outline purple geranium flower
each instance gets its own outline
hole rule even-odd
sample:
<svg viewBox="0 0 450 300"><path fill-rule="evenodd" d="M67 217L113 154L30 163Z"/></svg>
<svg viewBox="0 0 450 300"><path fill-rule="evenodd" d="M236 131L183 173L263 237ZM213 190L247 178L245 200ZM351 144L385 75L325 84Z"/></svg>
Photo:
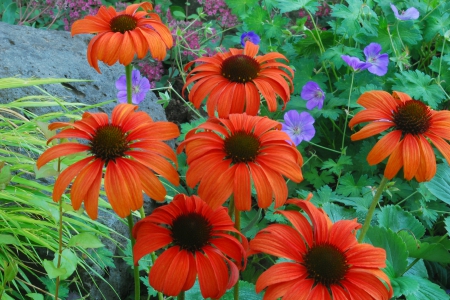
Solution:
<svg viewBox="0 0 450 300"><path fill-rule="evenodd" d="M358 59L360 58L355 57L351 57L347 55L341 55L341 57L355 72L358 71L368 69L372 64L368 62L363 62Z"/></svg>
<svg viewBox="0 0 450 300"><path fill-rule="evenodd" d="M314 137L315 133L315 129L313 125L315 119L307 112L301 112L300 114L295 110L290 110L284 114L284 123L282 123L282 131L286 132L290 137L294 144L297 146L304 140L309 141Z"/></svg>
<svg viewBox="0 0 450 300"><path fill-rule="evenodd" d="M310 110L311 110L315 107L319 108L317 109L322 109L323 104L325 96L325 95L324 91L320 88L318 84L312 81L308 81L303 87L301 92L301 96L304 100L308 101L306 105L306 107Z"/></svg>
<svg viewBox="0 0 450 300"><path fill-rule="evenodd" d="M419 18L420 14L418 10L416 8L412 7L403 12L399 15L398 10L395 5L391 3L390 5L392 10L393 10L395 17L399 20L405 21L408 20L415 20Z"/></svg>
<svg viewBox="0 0 450 300"><path fill-rule="evenodd" d="M132 70L132 103L137 105L144 100L147 93L150 89L150 85L149 80L145 77L141 77L139 70ZM127 103L127 96L126 75L121 75L115 84L118 91L117 96L119 103Z"/></svg>
<svg viewBox="0 0 450 300"><path fill-rule="evenodd" d="M254 31L250 31L248 32L244 32L241 36L241 44L244 48L246 41L249 41L256 45L258 45L260 42L260 38Z"/></svg>
<svg viewBox="0 0 450 300"><path fill-rule="evenodd" d="M369 72L376 75L381 76L385 75L387 73L389 61L388 55L387 53L381 54L380 55L381 49L381 45L376 43L372 43L370 44L364 48L364 53L366 57L366 61L370 63L371 63L371 65L368 69Z"/></svg>

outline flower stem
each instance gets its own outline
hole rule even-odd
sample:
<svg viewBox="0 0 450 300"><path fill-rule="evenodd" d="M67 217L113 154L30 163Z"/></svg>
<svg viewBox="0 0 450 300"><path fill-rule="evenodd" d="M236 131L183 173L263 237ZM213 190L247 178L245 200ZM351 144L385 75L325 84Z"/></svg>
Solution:
<svg viewBox="0 0 450 300"><path fill-rule="evenodd" d="M351 83L349 92L349 96L348 101L346 114L345 119L344 129L343 134L342 142L341 151L343 151L345 143L345 137L348 121L348 119L350 108L351 97L353 85L354 80L354 76L355 72L352 72Z"/></svg>
<svg viewBox="0 0 450 300"><path fill-rule="evenodd" d="M135 294L135 300L139 300L140 298L140 287L139 270L139 266L134 265L134 274ZM134 263L134 254L133 249L135 244L135 240L132 234L133 224L133 218L131 212L130 214L127 218L130 234L130 238L132 251L133 261Z"/></svg>
<svg viewBox="0 0 450 300"><path fill-rule="evenodd" d="M235 228L240 232L241 227L240 216L240 211L236 209L236 206L234 210L235 212ZM239 298L239 277L235 285L234 286L234 300L238 300ZM239 234L238 236L237 234L237 238L240 242L241 240Z"/></svg>
<svg viewBox="0 0 450 300"><path fill-rule="evenodd" d="M62 249L62 238L63 218L62 199L60 199L59 204L59 226L58 231L59 229L58 235L59 233L58 248L58 259L56 268L59 269L61 265ZM59 299L58 298L59 292L60 279L60 276L59 275L56 279L55 290L55 300ZM57 170L59 174L61 167L61 160L62 159L58 158L58 161Z"/></svg>
<svg viewBox="0 0 450 300"><path fill-rule="evenodd" d="M126 80L127 88L127 102L128 104L132 104L132 72L133 66L130 64L126 66L125 67Z"/></svg>
<svg viewBox="0 0 450 300"><path fill-rule="evenodd" d="M177 297L177 300L184 300L185 298L185 291L181 291Z"/></svg>
<svg viewBox="0 0 450 300"><path fill-rule="evenodd" d="M376 207L381 196L386 186L389 181L387 178L383 176L383 177L373 199L368 211L365 221L358 239L358 242L360 243L362 242L369 227Z"/></svg>

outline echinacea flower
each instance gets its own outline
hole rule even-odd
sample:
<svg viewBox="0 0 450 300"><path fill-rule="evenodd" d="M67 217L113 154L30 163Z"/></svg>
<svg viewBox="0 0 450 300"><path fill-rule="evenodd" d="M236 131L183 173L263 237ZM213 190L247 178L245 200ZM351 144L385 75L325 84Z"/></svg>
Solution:
<svg viewBox="0 0 450 300"><path fill-rule="evenodd" d="M310 221L298 211L291 210L279 211L293 226L282 224L273 224L260 231L250 243L250 255L261 252L275 256L285 258L290 261L277 263L261 274L256 283L257 294L267 287L263 300L275 300L281 297L285 300L296 299L319 299L323 300L366 299L387 300L391 298L393 293L388 276L379 269L385 267L386 253L384 249L375 247L369 244L358 244L356 237L356 231L362 227L354 220L342 220L333 224L324 211L315 207L309 200L290 199L286 202L300 207L308 216Z"/></svg>
<svg viewBox="0 0 450 300"><path fill-rule="evenodd" d="M368 69L369 72L376 75L381 76L385 75L387 73L389 61L388 55L387 53L381 54L380 55L381 49L381 45L377 43L370 43L369 45L364 48L364 53L366 57L366 61L370 63L371 63L371 65Z"/></svg>
<svg viewBox="0 0 450 300"><path fill-rule="evenodd" d="M303 112L299 113L295 110L290 110L284 114L284 123L282 123L282 131L286 132L297 147L303 140L310 141L314 137L315 133L315 129L313 125L315 121L313 117L307 112Z"/></svg>
<svg viewBox="0 0 450 300"><path fill-rule="evenodd" d="M124 11L118 12L111 6L107 8L105 6L101 6L96 16L86 16L84 19L75 21L71 30L71 35L94 33L98 34L89 42L87 53L87 58L90 65L101 74L98 64L99 60L110 66L117 62L125 66L129 65L133 59L136 53L139 59L143 59L150 50L153 59L162 60L166 57L166 49L172 47L173 41L170 31L161 21L160 17L155 13L148 13L147 11L152 11L154 7L148 2L129 5ZM145 11L136 11L142 7Z"/></svg>
<svg viewBox="0 0 450 300"><path fill-rule="evenodd" d="M405 11L400 14L399 13L397 7L393 4L391 3L390 5L392 10L393 10L395 17L399 20L405 21L410 20L414 20L418 19L420 15L419 11L415 8L413 7L409 8Z"/></svg>
<svg viewBox="0 0 450 300"><path fill-rule="evenodd" d="M198 189L198 195L214 209L222 205L232 193L236 210L250 210L252 201L251 192L252 183L256 190L258 206L262 208L267 208L275 197L275 208L283 205L287 198L288 192L284 176L295 182L300 182L303 178L300 168L303 162L302 156L290 140L288 134L282 131L280 123L265 117L255 116L249 116L245 114L230 114L228 119L211 119L187 133L185 140L177 148L178 153L185 149L189 166L186 176L187 186L194 187L200 182Z"/></svg>
<svg viewBox="0 0 450 300"><path fill-rule="evenodd" d="M306 107L310 110L311 110L315 107L319 108L317 109L322 109L324 100L325 98L325 94L323 90L321 89L317 83L313 81L308 81L303 87L301 93L301 98L307 101Z"/></svg>
<svg viewBox="0 0 450 300"><path fill-rule="evenodd" d="M434 111L419 100L414 100L407 94L394 91L392 95L384 91L372 91L364 93L356 102L366 109L357 113L349 123L350 128L364 122L370 122L358 132L351 136L352 141L364 139L380 133L389 129L393 129L379 140L368 154L367 160L370 165L378 164L389 156L384 174L387 179L392 179L403 166L404 178L410 181L414 176L418 182L431 180L436 172L436 160L430 142L438 149L448 162L450 162L450 146L446 140L450 140L450 111Z"/></svg>
<svg viewBox="0 0 450 300"><path fill-rule="evenodd" d="M362 62L359 58L346 55L341 55L341 57L345 62L348 65L352 68L354 72L362 71L371 67L371 63L367 62Z"/></svg>
<svg viewBox="0 0 450 300"><path fill-rule="evenodd" d="M200 197L179 194L167 205L157 208L148 216L135 224L132 233L136 239L136 243L133 248L134 258L134 264L137 265L139 260L144 256L167 246L169 247L156 260L150 271L149 282L152 287L170 296L176 296L182 291L188 290L194 285L197 274L201 292L204 298L218 299L230 288L236 283L239 277L239 269L245 268L246 260L246 251L248 247L246 238L234 228L234 224L228 215L226 208L220 207L213 211ZM234 234L241 236L243 244L238 241Z"/></svg>
<svg viewBox="0 0 450 300"><path fill-rule="evenodd" d="M164 200L167 191L154 173L158 173L177 186L179 182L178 174L173 165L166 158L176 163L176 156L172 149L162 141L172 139L179 135L178 127L170 122L153 122L150 116L144 112L136 112L137 106L129 104L118 104L112 112L111 122L106 113L93 113L85 112L80 120L73 123L67 122L56 122L49 125L49 130L64 129L48 140L48 143L55 139L71 138L85 139L85 143L68 142L53 146L45 151L37 160L37 167L39 168L54 159L73 154L87 151L89 155L63 170L56 180L53 192L53 200L57 202L75 177L70 194L73 207L77 211L84 200L86 212L93 219L97 219L99 194L103 173L103 167L107 166L104 178L104 187L108 199L114 211L121 217L129 216L130 211L139 209L143 204L142 190L153 199L160 201Z"/></svg>
<svg viewBox="0 0 450 300"><path fill-rule="evenodd" d="M249 41L254 44L257 45L260 43L260 39L259 35L257 35L254 31L250 31L248 32L244 32L241 36L241 44L244 48L246 41Z"/></svg>
<svg viewBox="0 0 450 300"><path fill-rule="evenodd" d="M131 78L132 82L132 103L137 105L144 100L147 93L150 89L150 85L149 80L145 77L141 77L139 70L133 70ZM117 94L119 104L120 103L127 103L127 91L126 76L122 75L115 83L116 87L119 91Z"/></svg>
<svg viewBox="0 0 450 300"><path fill-rule="evenodd" d="M187 76L185 84L182 89L183 93L190 84L194 83L188 97L195 107L199 108L202 102L208 97L206 105L208 114L211 118L217 109L218 117L225 118L230 114L245 112L249 115L256 115L260 107L260 94L266 100L269 110L273 112L277 109L277 95L284 102L283 110L293 91L293 70L284 63L276 61L276 59L287 60L282 54L275 52L257 57L259 46L247 41L244 49L230 48L230 52L218 53L211 57L201 57L187 64L185 70L195 63L199 63Z"/></svg>

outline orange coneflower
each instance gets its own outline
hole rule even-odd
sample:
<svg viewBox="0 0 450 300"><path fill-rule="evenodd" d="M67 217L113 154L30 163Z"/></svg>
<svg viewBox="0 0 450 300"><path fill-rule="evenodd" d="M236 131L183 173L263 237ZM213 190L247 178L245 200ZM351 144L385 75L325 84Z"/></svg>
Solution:
<svg viewBox="0 0 450 300"><path fill-rule="evenodd" d="M171 245L157 259L150 271L149 281L151 286L167 295L176 296L182 291L189 290L194 284L197 274L202 295L205 299L209 297L218 299L237 282L239 275L239 269L245 268L247 244L246 238L234 228L234 224L228 215L226 208L221 207L213 211L203 200L196 196L189 197L179 193L170 204L155 209L151 215L136 223L133 229L133 235L136 239L136 243L133 249L135 266L143 256L166 246ZM238 234L243 241L243 246L233 234Z"/></svg>
<svg viewBox="0 0 450 300"><path fill-rule="evenodd" d="M236 210L251 210L251 190L252 182L255 188L259 207L267 208L275 197L275 208L283 205L287 198L288 194L286 183L283 175L295 182L300 182L303 178L300 167L303 162L302 157L287 134L281 130L281 124L268 118L243 114L230 114L228 119L210 119L187 134L185 141L180 144L177 150L181 152L185 147L189 168L186 175L187 184L191 187L195 187L199 181L198 195L215 209L224 203L229 196L233 193Z"/></svg>
<svg viewBox="0 0 450 300"><path fill-rule="evenodd" d="M100 73L98 65L98 59L108 65L112 65L118 61L121 64L126 66L130 64L136 53L139 59L143 59L150 49L152 57L158 60L163 60L166 55L166 49L172 47L173 43L172 35L169 30L161 21L160 17L155 13L147 13L153 9L151 4L147 2L129 5L123 12L118 12L112 7L101 6L96 16L86 16L84 19L75 21L72 27L71 32L72 36L77 34L98 33L90 42L87 51L87 58L90 65ZM137 11L141 7L146 11Z"/></svg>
<svg viewBox="0 0 450 300"><path fill-rule="evenodd" d="M393 293L389 278L379 269L385 267L386 253L384 249L375 247L369 244L358 244L355 233L362 226L354 220L342 220L333 224L324 211L315 207L309 200L310 196L307 200L291 199L286 202L296 205L305 211L312 223L298 211L287 210L278 212L288 219L292 225L277 224L271 225L260 231L250 243L249 255L261 252L287 259L291 261L274 264L259 277L256 283L256 289L258 293L267 287L263 300L277 299L281 296L283 300L312 299L331 300L364 299L387 300L391 298Z"/></svg>
<svg viewBox="0 0 450 300"><path fill-rule="evenodd" d="M142 190L155 200L161 201L165 198L166 190L154 173L158 173L177 186L179 181L177 172L172 164L166 158L176 163L177 159L173 150L162 141L174 138L180 134L178 128L175 124L168 122L153 122L150 116L143 112L135 112L137 106L126 104L120 104L113 109L111 123L105 113L93 113L85 112L80 120L73 123L65 122L56 122L49 125L49 129L66 128L51 138L47 142L60 138L78 138L86 140L85 144L69 142L56 145L46 150L37 160L37 168L41 167L53 159L72 154L87 151L90 155L68 167L57 177L53 192L53 201L59 201L63 193L72 180L76 177L71 189L71 199L74 209L79 209L83 200L88 214L92 219L97 219L98 207L98 200L104 165L106 169L104 180L104 189L114 211L121 217L129 216L131 210L138 210L143 204Z"/></svg>
<svg viewBox="0 0 450 300"><path fill-rule="evenodd" d="M259 46L247 41L243 50L231 48L229 52L216 54L212 57L201 57L186 65L186 70L194 63L200 63L187 76L186 83L183 88L183 92L191 83L195 82L189 94L189 99L197 109L207 96L207 105L208 116L212 117L217 107L218 117L226 117L231 113L241 113L245 111L248 115L257 115L260 105L260 94L264 97L270 111L275 111L277 107L277 94L284 103L283 110L293 91L292 79L294 75L292 69L283 63L275 60L280 59L287 61L286 57L279 53L271 53L261 56L257 56Z"/></svg>
<svg viewBox="0 0 450 300"><path fill-rule="evenodd" d="M361 122L372 122L350 137L353 141L367 138L382 132L390 128L394 129L379 140L368 154L367 161L371 166L379 163L389 156L384 175L387 179L392 179L403 166L404 179L410 180L414 177L420 182L431 180L436 172L436 160L430 141L442 154L449 163L450 159L450 145L444 140L450 140L450 111L434 111L420 101L411 99L407 94L393 91L393 96L384 91L372 91L364 93L356 102L367 109L356 114L348 124L352 128Z"/></svg>

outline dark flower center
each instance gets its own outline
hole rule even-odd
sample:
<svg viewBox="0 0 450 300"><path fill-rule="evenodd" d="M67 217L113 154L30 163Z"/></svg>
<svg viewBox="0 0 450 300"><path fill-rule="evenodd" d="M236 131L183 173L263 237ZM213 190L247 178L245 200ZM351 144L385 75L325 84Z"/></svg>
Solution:
<svg viewBox="0 0 450 300"><path fill-rule="evenodd" d="M93 138L90 142L91 149L90 150L93 155L103 160L107 163L111 160L115 160L116 158L125 156L125 152L129 150L128 143L126 139L126 135L119 126L109 124L101 127L97 129L95 134Z"/></svg>
<svg viewBox="0 0 450 300"><path fill-rule="evenodd" d="M241 163L254 162L259 152L260 146L259 139L255 135L251 133L247 133L243 131L239 131L227 138L224 143L224 150L226 153L228 159L232 159L232 163Z"/></svg>
<svg viewBox="0 0 450 300"><path fill-rule="evenodd" d="M197 213L191 212L192 213L184 214L179 216L174 220L171 228L173 241L175 245L178 245L181 249L193 252L201 250L205 245L207 245L211 237L212 226L208 220L203 216Z"/></svg>
<svg viewBox="0 0 450 300"><path fill-rule="evenodd" d="M417 100L411 100L406 102L399 105L396 111L393 112L393 120L395 124L395 128L401 131L406 134L420 134L424 133L428 130L430 126L431 112L427 106L421 102Z"/></svg>
<svg viewBox="0 0 450 300"><path fill-rule="evenodd" d="M110 24L111 31L116 32L124 33L131 30L135 29L137 25L137 23L136 19L132 16L128 14L124 14L115 17L111 19Z"/></svg>
<svg viewBox="0 0 450 300"><path fill-rule="evenodd" d="M344 277L349 267L346 262L346 257L341 251L334 246L329 244L313 246L304 256L304 264L308 273L308 278L311 278L315 280L315 284L321 284L329 287L333 284L338 284Z"/></svg>
<svg viewBox="0 0 450 300"><path fill-rule="evenodd" d="M257 77L260 70L260 66L258 62L253 58L246 55L241 54L232 56L226 59L222 63L222 75L228 79L233 82L245 83L250 81Z"/></svg>

